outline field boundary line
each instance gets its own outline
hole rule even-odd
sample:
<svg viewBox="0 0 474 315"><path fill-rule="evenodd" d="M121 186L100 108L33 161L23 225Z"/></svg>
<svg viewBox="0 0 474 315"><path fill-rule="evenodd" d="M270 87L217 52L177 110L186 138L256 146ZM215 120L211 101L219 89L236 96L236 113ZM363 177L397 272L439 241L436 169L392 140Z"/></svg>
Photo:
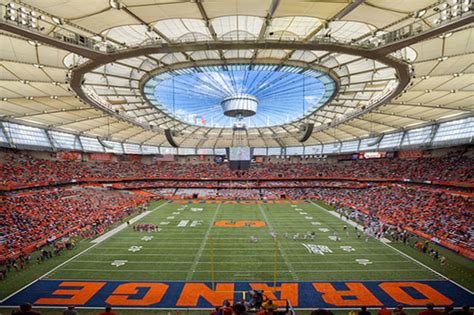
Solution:
<svg viewBox="0 0 474 315"><path fill-rule="evenodd" d="M280 243L279 241L278 243L278 248L285 263L289 269L290 273L295 281L299 281L299 279L296 273L295 272L293 267L289 261L287 256L285 252ZM271 231L275 232L264 211L264 210L260 204L258 204L258 207L268 227Z"/></svg>
<svg viewBox="0 0 474 315"><path fill-rule="evenodd" d="M471 294L473 294L474 292L454 281L448 278L448 277L419 261L413 257L403 252L389 244L383 241L376 238L379 242L395 251L401 255L405 257L422 266L428 270L448 281L456 285ZM327 210L311 201L310 201L312 204L330 213L332 212L328 210Z"/></svg>
<svg viewBox="0 0 474 315"><path fill-rule="evenodd" d="M192 279L193 275L201 257L208 240L210 232L213 226L216 219L221 206L221 204L218 204L215 211L208 228L204 236L203 240L199 249L196 255L190 270L188 272L186 276L186 280L184 281L189 281Z"/></svg>
<svg viewBox="0 0 474 315"><path fill-rule="evenodd" d="M113 229L91 241L91 243L100 243L104 241L123 230L130 225L126 222ZM148 210L136 216L127 222L131 224L136 222L142 219L157 209L159 209L156 207L152 210ZM160 206L167 204L168 203L164 203Z"/></svg>
<svg viewBox="0 0 474 315"><path fill-rule="evenodd" d="M88 247L82 251L78 253L72 257L61 263L44 274L36 279L10 294L0 301L0 303L2 303L11 297L37 282L38 280L42 280L45 277L49 275L53 272L70 262L101 243L99 242ZM148 212L147 210L148 214L155 211L163 206L168 204L168 202L166 202L162 204L149 211Z"/></svg>
<svg viewBox="0 0 474 315"><path fill-rule="evenodd" d="M134 253L133 256L145 256L158 257L163 256L184 257L195 257L195 255L191 254L144 254ZM399 254L397 253L385 254L374 254L368 253L363 255L368 256L399 256ZM357 257L361 255L362 254L352 254L348 253L342 254L333 254L332 252L331 256L344 256L342 257L352 256ZM121 256L123 255L117 254L113 254L101 253L99 254L94 254L94 256ZM274 257L274 255L246 255L246 257ZM292 257L308 257L308 256L307 252L306 254L302 254L292 255ZM230 255L220 254L219 257L235 257L235 254ZM88 257L88 254L83 255Z"/></svg>
<svg viewBox="0 0 474 315"><path fill-rule="evenodd" d="M142 269L144 270L136 269L129 270L121 269L87 269L69 268L64 269L64 271L78 271L101 272L118 272L135 273L139 272L148 273L184 273L185 271L178 272L176 269L170 270L158 270ZM303 273L359 273L382 272L394 272L401 271L400 269L386 269L358 270L354 269L350 270L320 270L309 269L297 271ZM249 271L248 269L246 270L220 270L214 272L216 273L245 273ZM211 270L198 270L193 273L211 273ZM272 273L275 271L273 270L258 270L259 273ZM402 271L419 272L421 269L403 269ZM288 270L278 270L277 273L288 273ZM196 280L191 281L187 280L182 281L185 282L195 282ZM295 280L292 282L308 282L304 281ZM328 282L337 282L339 281L328 280ZM352 280L355 281L359 281L363 282L364 280ZM207 282L210 280L201 280ZM231 282L239 282L237 281L228 281ZM273 282L271 281L262 281L265 282ZM123 281L118 279L116 281ZM282 282L281 280L276 282Z"/></svg>

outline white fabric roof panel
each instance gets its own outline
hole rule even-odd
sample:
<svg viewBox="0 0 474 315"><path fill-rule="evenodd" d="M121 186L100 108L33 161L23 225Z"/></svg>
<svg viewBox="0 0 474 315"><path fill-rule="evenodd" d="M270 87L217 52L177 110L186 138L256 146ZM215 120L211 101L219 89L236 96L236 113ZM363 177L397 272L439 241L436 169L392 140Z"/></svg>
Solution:
<svg viewBox="0 0 474 315"><path fill-rule="evenodd" d="M267 29L267 33L273 32L278 39L280 37L285 38L285 33L295 34L299 38L303 38L305 37L321 25L321 21L316 18L301 16L292 16L288 17L274 18L270 25Z"/></svg>
<svg viewBox="0 0 474 315"><path fill-rule="evenodd" d="M259 17L251 16L229 16L219 17L212 20L211 23L216 33L217 37L225 39L235 39L244 40L257 38L261 29L263 23L263 19Z"/></svg>
<svg viewBox="0 0 474 315"><path fill-rule="evenodd" d="M66 1L62 0L42 0L39 2L35 0L25 0L21 2L23 2L45 11L53 15L61 17L68 19L72 19L90 15L96 12L104 10L110 8L109 1L107 0L95 0L85 5L83 0L70 0Z"/></svg>
<svg viewBox="0 0 474 315"><path fill-rule="evenodd" d="M281 0L279 5L276 11L276 16L311 16L316 17L320 19L327 20L331 19L334 16L347 5L346 3L337 1L333 2L325 1L311 2L305 1Z"/></svg>
<svg viewBox="0 0 474 315"><path fill-rule="evenodd" d="M235 15L252 15L256 16L265 17L271 5L272 0L257 0L259 1L251 0L209 0L202 3L207 14L209 18L213 18L217 17Z"/></svg>
<svg viewBox="0 0 474 315"><path fill-rule="evenodd" d="M364 23L368 23L378 28L382 28L387 25L392 23L404 17L406 15L395 11L391 11L378 8L367 3L363 3L354 10L345 16L343 20L352 21L356 21Z"/></svg>
<svg viewBox="0 0 474 315"><path fill-rule="evenodd" d="M155 28L172 40L176 40L182 38L187 34L200 34L198 35L194 35L198 38L211 38L211 35L203 20L195 19L169 19L160 21L154 24Z"/></svg>
<svg viewBox="0 0 474 315"><path fill-rule="evenodd" d="M372 112L326 132L315 133L307 143L325 142L366 136L368 128L375 132L385 132L392 129L414 126L425 121L436 120L460 114L467 114L474 109L473 83L474 31L473 25L449 32L444 38L436 37L423 41L393 55L398 58L404 55L414 62L415 78L412 86L393 103L378 108L381 113ZM1 38L0 56L3 61L0 70L0 96L9 100L1 102L0 115L9 115L24 122L53 125L74 131L84 131L91 136L107 134L107 118L93 118L105 114L95 110L66 111L75 107L89 107L71 96L66 82L67 67L87 61L87 59L60 49L46 45L35 46L17 35L2 33ZM197 3L184 1L171 2L164 0L121 0L126 9L119 10L111 8L108 0L98 0L86 5L80 0L26 0L25 3L66 20L65 27L82 34L98 33L128 46L139 45L159 36L145 24L150 24L170 40L191 42L213 39ZM376 29L395 29L412 22L411 13L436 2L432 0L409 1L368 0L357 6L341 20L332 20L325 29L321 23L330 20L350 3L343 1L304 1L280 0L265 30L264 39L308 39L328 34L334 39L347 42L370 33ZM266 59L286 62L287 57L291 61L314 62L329 67L340 76L341 91L333 105L326 105L312 121L326 123L351 111L351 107L361 107L387 87L388 81L397 79L394 70L381 63L351 55L321 51L293 51L289 49L259 49L255 61ZM143 98L139 93L139 80L149 71L157 70L158 64L146 56L129 58L101 68L99 74L87 73L84 82L111 104L113 109L128 110L130 115L137 115L143 122L158 122L159 111L141 104ZM226 40L243 40L256 39L264 28L265 19L272 5L272 0L208 0L201 3L218 38ZM299 145L294 135L299 127L288 125L284 128L278 127L260 129L265 138L261 138L256 130L249 130L249 142L257 146ZM182 143L191 146L198 144L209 147L232 144L232 131L213 130L207 134L209 140L201 141L207 129L193 127L183 131ZM109 119L116 140L145 141L156 144L166 144L164 137L125 123L116 123L115 117ZM188 55L197 62L222 58L217 50L165 54L157 53L150 56L170 65L189 61ZM244 58L250 62L255 53L254 49L223 51L223 58ZM174 122L161 124L162 128L173 126ZM277 133L279 142L272 138L273 132ZM316 59L326 55L321 62ZM51 82L63 82L57 86ZM85 29L75 28L75 24ZM450 58L437 60L445 56Z"/></svg>
<svg viewBox="0 0 474 315"><path fill-rule="evenodd" d="M141 1L137 2L133 1L124 1L130 11L138 16L147 23L151 23L160 20L175 18L193 18L198 19L202 18L199 10L196 4L191 2L163 1L165 2L159 3L162 1Z"/></svg>

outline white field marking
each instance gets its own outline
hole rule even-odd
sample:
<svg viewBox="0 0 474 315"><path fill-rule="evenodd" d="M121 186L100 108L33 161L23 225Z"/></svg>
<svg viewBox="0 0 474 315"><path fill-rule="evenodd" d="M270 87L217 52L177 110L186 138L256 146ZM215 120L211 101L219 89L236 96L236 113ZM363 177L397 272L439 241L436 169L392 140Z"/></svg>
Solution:
<svg viewBox="0 0 474 315"><path fill-rule="evenodd" d="M289 271L292 276L293 280L298 281L299 279L292 266L288 259L283 247L282 247L280 242L278 242L277 245L284 262L287 266ZM274 231L271 224L268 219L261 205L259 204L258 203L258 207L270 231Z"/></svg>
<svg viewBox="0 0 474 315"><path fill-rule="evenodd" d="M72 257L53 268L44 274L33 281L27 284L16 291L12 293L0 301L0 303L2 303L11 297L30 286L39 280L42 279L60 268L66 264L80 256L88 251L93 248L100 244L101 243L95 243ZM163 206L168 204L170 202L166 202L162 204L149 211L145 211L149 213L148 214L155 211Z"/></svg>
<svg viewBox="0 0 474 315"><path fill-rule="evenodd" d="M357 263L365 266L374 263L370 261L371 260L365 259L355 259L355 263L356 261Z"/></svg>
<svg viewBox="0 0 474 315"><path fill-rule="evenodd" d="M320 261L300 262L296 262L293 264L302 265L311 265L316 264L320 265L329 264L354 264L354 261L347 261L343 262L339 261L331 261ZM161 262L157 261L128 261L128 264L159 264L189 264L193 262L191 261L186 262L180 261L165 261ZM216 265L222 264L225 265L255 265L255 262L240 262L227 261L223 262L215 262ZM372 261L369 263L412 263L411 261L401 260L383 260L379 261ZM84 263L105 264L109 265L111 261L83 260L77 260L76 263ZM273 266L275 262L268 261L270 262L258 262L259 265L268 265ZM204 265L211 264L211 262L205 261L201 261L196 265ZM363 261L368 261L368 259L355 259L356 262ZM350 272L352 269L345 270Z"/></svg>
<svg viewBox="0 0 474 315"><path fill-rule="evenodd" d="M416 259L394 247L387 242L382 240L378 240L378 241L396 252L405 257L413 261L414 262L430 271L444 279L454 284L463 289L471 294L473 294L474 292L470 290L456 282L450 279L444 275L437 271L424 264ZM337 215L338 214L333 211L329 211L311 201L310 201L312 204L325 211L330 213L335 216L338 217ZM345 222L353 226L357 226L360 230L361 226L360 225L352 221L348 220L342 220L342 218L339 218L340 219Z"/></svg>
<svg viewBox="0 0 474 315"><path fill-rule="evenodd" d="M128 250L128 251L135 252L139 251L144 247L142 246L138 246L135 245L131 246Z"/></svg>
<svg viewBox="0 0 474 315"><path fill-rule="evenodd" d="M155 235L160 235L160 238L155 240L154 242L164 244L175 244L179 241L186 241L187 244L191 241L196 241L196 237L202 237L204 234L195 234L195 237L189 238L180 238L166 237L170 235L161 232ZM136 235L144 235L142 234L134 234L128 237L114 237L114 240L117 240L117 243L122 244L126 244L131 243L136 244L132 241ZM228 244L233 244L237 241L241 240L248 241L248 238L219 238L219 243ZM270 244L274 244L270 236L266 234L256 234L257 237L260 237L259 243L263 244L267 243ZM346 241L345 239L344 244L366 244L363 240L352 240ZM320 233L316 233L316 236L322 237L328 234ZM292 243L292 239L284 240L283 238L282 242L287 241L287 243ZM125 241L119 241L119 239L130 240L129 242ZM368 248L372 248L369 245ZM155 232L149 232L152 233L157 233ZM229 242L224 241L228 240Z"/></svg>
<svg viewBox="0 0 474 315"><path fill-rule="evenodd" d="M403 256L411 260L427 269L432 272L436 274L446 280L454 284L463 289L471 294L474 294L474 292L461 285L445 276L437 271L431 268L419 261L405 253L397 249L391 245L386 243L382 241L379 241L383 244L388 247L397 252Z"/></svg>
<svg viewBox="0 0 474 315"><path fill-rule="evenodd" d="M167 247L159 246L153 247L147 246L146 250L165 250L170 251L175 250L182 253L183 248L177 248L175 243L175 246ZM249 248L238 249L228 248L215 248L215 252L226 251L232 251L237 253L240 252L248 252ZM270 248L267 246L258 246L263 244L256 243L254 249L257 249L262 252L266 251L270 252L274 252L274 249ZM101 247L101 249L106 250L126 250L129 248L123 247ZM300 248L296 248L292 246L282 247L290 251L302 251L305 249ZM374 250L387 250L379 247L366 247L363 249ZM334 245L334 242L330 243L324 243L324 245ZM205 247L203 250L207 251L211 249ZM194 249L190 249L187 251L191 251ZM360 250L362 248L356 248Z"/></svg>
<svg viewBox="0 0 474 315"><path fill-rule="evenodd" d="M334 282L344 282L359 281L361 280L348 279L336 280L338 281L330 280L319 279L314 281L312 280L305 280L301 282L327 282L325 281ZM63 278L55 278L54 281L75 281L79 280L84 281L89 281L93 282L98 280L95 279L73 278L61 279ZM138 278L129 281L142 281L146 282L153 281L176 282L184 282L181 280L150 280L149 278L143 279ZM395 281L392 279L387 279L383 280L363 280L363 282L386 282ZM418 279L417 277L416 281L425 281L440 282L445 280L439 279ZM244 272L238 272L236 275L238 276L247 274L255 276L255 273L250 273L248 271ZM113 279L101 278L100 281L105 281L105 282L109 281L113 282L114 281L119 281L121 280ZM230 282L226 279L224 280L216 280L216 282ZM209 281L204 279L202 280L195 280L199 282L204 282ZM286 280L279 280L279 282L290 282L292 281ZM413 279L408 279L406 280L400 280L403 281L413 281ZM0 305L0 309L5 306ZM133 309L141 309L139 308L133 307ZM186 272L184 271L179 271L176 273L182 272ZM156 310L158 308L149 308ZM47 281L53 281L52 280L44 280ZM46 307L41 306L42 309ZM193 310L197 310L194 307ZM251 282L256 282L254 281L248 281Z"/></svg>
<svg viewBox="0 0 474 315"><path fill-rule="evenodd" d="M191 238L184 238L180 239L171 237L160 232L154 232L142 233L138 232L128 237L123 237L120 239L114 237L113 241L111 243L123 244L132 243L136 240L136 237L148 236L153 235L160 235L155 241L165 245L169 243L170 244L175 244L178 242L193 243L199 243L200 237L204 237L205 233L197 234ZM231 245L236 243L248 241L248 238L223 239L219 238L219 234L212 234L219 239L219 243ZM254 235L259 237L259 243L267 243L269 244L274 243L270 235L268 234L261 234L259 232ZM320 231L316 229L307 229L315 232L317 237L325 238L331 230L325 228L321 228L322 230ZM349 244L366 244L364 240L354 238L353 240L344 241ZM280 240L284 243L292 243L292 238L282 239ZM292 236L290 232L288 230L289 236ZM372 242L366 245L374 244ZM346 236L344 235L339 235L337 236ZM300 236L302 234L300 231ZM355 237L355 234L352 235Z"/></svg>
<svg viewBox="0 0 474 315"><path fill-rule="evenodd" d="M218 204L215 211L208 228L204 236L203 240L193 263L190 270L188 272L186 276L186 281L190 281L192 279L193 275L195 272L196 267L201 257L208 240L210 232L212 228L217 217L217 215L222 204Z"/></svg>
<svg viewBox="0 0 474 315"><path fill-rule="evenodd" d="M110 264L117 267L124 265L129 261L127 260L115 260Z"/></svg>
<svg viewBox="0 0 474 315"><path fill-rule="evenodd" d="M173 253L165 254L144 254L138 253L133 256L139 256L162 257L170 257L168 256L177 257L188 257L195 258L195 254L178 254L180 253L172 254ZM82 256L123 256L123 254L118 254L99 253L95 254L85 254ZM397 253L385 254L377 254L369 253L365 254L364 252L363 256L401 256ZM361 254L340 254L332 253L331 256L341 256L345 257L352 256L361 256ZM273 255L246 255L245 257L253 258L262 257L274 257L274 253ZM308 257L308 254L296 254L291 257ZM234 254L225 255L227 254L220 254L219 257L235 257Z"/></svg>
<svg viewBox="0 0 474 315"><path fill-rule="evenodd" d="M65 268L61 271L77 271L100 272L105 272L136 273L140 272L147 273L184 273L184 271L180 271L175 269L171 270L155 270L145 269L141 270L135 269L131 270L99 269L83 269L69 268ZM400 272L400 269L385 269L365 270L367 269L357 270L353 269L349 270L316 270L313 269L309 270L299 270L298 273L354 273L361 272L359 273L378 272L392 272L390 273ZM241 273L248 272L248 270L219 270L214 273ZM273 273L275 270L261 270L259 269L258 273ZM421 269L403 269L403 271L408 271L419 272ZM278 270L277 273L283 273L287 274L289 270ZM201 271L197 270L193 273L210 273L210 271ZM430 280L433 281L433 279Z"/></svg>
<svg viewBox="0 0 474 315"><path fill-rule="evenodd" d="M364 229L365 228L361 225L357 223L342 217L340 217L338 213L334 211L328 210L325 209L311 201L312 204L322 209L328 213L332 215L336 218L344 222L353 227L356 227L358 230L363 231ZM382 241L388 243L392 242L391 241L385 238L382 238Z"/></svg>
<svg viewBox="0 0 474 315"><path fill-rule="evenodd" d="M100 243L114 235L128 227L128 223L124 223L106 233L98 237L92 241L90 242L93 243ZM146 211L141 214L140 214L129 220L130 224L132 224L143 218L152 212L153 211Z"/></svg>
<svg viewBox="0 0 474 315"><path fill-rule="evenodd" d="M178 223L177 227L186 227L188 224L190 220L182 220Z"/></svg>

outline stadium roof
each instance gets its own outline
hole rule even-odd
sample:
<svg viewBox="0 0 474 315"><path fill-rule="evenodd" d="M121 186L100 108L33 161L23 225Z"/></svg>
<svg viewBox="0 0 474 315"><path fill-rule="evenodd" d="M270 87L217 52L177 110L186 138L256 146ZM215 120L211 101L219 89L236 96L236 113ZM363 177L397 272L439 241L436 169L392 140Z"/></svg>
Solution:
<svg viewBox="0 0 474 315"><path fill-rule="evenodd" d="M472 116L474 108L474 14L472 0L437 1L427 0L318 0L310 1L286 0L103 0L86 1L81 0L25 0L21 2L1 1L0 42L1 55L0 80L0 120L58 131L144 145L169 146L164 131L171 129L180 147L221 148L239 144L255 147L297 147L304 126L314 123L314 131L304 145L315 145L369 138ZM226 85L240 93L252 91L260 103L256 115L248 121L245 133L235 131L229 118L220 113L219 102L230 93L216 94L225 90ZM207 81L209 91L203 92L202 80ZM156 82L151 86L147 92L147 82ZM257 91L256 84L265 91ZM278 97L266 98L270 94Z"/></svg>

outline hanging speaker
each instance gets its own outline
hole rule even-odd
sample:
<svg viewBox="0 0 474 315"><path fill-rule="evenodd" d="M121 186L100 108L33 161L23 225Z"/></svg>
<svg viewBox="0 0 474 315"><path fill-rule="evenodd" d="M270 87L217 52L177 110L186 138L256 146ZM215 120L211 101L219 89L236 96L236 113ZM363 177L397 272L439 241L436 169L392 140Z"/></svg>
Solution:
<svg viewBox="0 0 474 315"><path fill-rule="evenodd" d="M300 127L301 134L302 134L298 140L300 141L298 142L304 142L307 140L308 140L312 133L314 128L314 124L312 123L308 123L303 125Z"/></svg>
<svg viewBox="0 0 474 315"><path fill-rule="evenodd" d="M372 142L368 143L367 142L367 146L374 146L378 144L382 140L383 136L383 133L382 135L378 135ZM370 136L369 134L369 137L373 137L377 136L375 134L371 134Z"/></svg>
<svg viewBox="0 0 474 315"><path fill-rule="evenodd" d="M165 136L169 144L173 147L179 147L179 145L174 141L173 137L174 132L173 131L169 129L165 129Z"/></svg>
<svg viewBox="0 0 474 315"><path fill-rule="evenodd" d="M101 137L97 137L98 142L104 147L110 149L114 149L114 146L106 143Z"/></svg>

